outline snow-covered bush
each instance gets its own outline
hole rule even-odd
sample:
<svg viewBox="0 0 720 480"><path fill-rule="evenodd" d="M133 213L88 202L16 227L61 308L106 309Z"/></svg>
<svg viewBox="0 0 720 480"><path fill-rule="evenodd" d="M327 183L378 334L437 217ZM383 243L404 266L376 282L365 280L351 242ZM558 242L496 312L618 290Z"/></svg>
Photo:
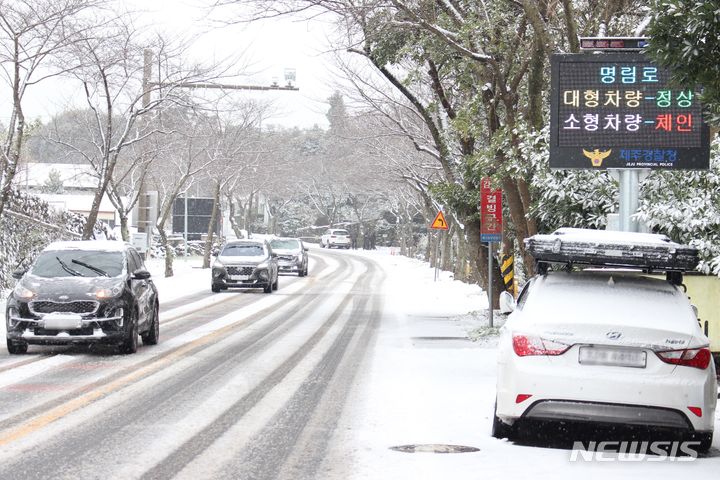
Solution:
<svg viewBox="0 0 720 480"><path fill-rule="evenodd" d="M698 248L701 254L701 262L698 268L701 272L720 275L720 139L712 143L710 169L706 171L655 171L642 184L641 202L636 218L645 223L653 230L666 234L676 241L690 244Z"/></svg>
<svg viewBox="0 0 720 480"><path fill-rule="evenodd" d="M0 218L0 253L0 294L13 285L12 272L19 267L27 267L47 244L53 241L76 239L80 237L86 221L84 216L68 212L58 212L47 203L37 197L13 190L10 197L5 210ZM104 223L98 222L95 229L95 238L112 238L112 234Z"/></svg>
<svg viewBox="0 0 720 480"><path fill-rule="evenodd" d="M709 171L655 171L642 183L640 206L635 218L655 232L666 234L676 241L693 245L700 250L701 261L698 271L720 275L720 141L716 140L712 145ZM538 221L540 232L549 232L561 226L589 228L606 228L607 214L617 211L618 185L605 171L577 170L550 170L548 166L547 129L539 134L527 136L521 148L533 168L532 190L535 201L532 213Z"/></svg>
<svg viewBox="0 0 720 480"><path fill-rule="evenodd" d="M607 223L607 215L616 211L616 200L618 193L618 185L606 171L578 170L550 170L548 142L549 131L546 127L542 132L528 135L523 141L520 149L527 157L527 161L532 165L533 177L531 185L535 201L530 213L537 219L540 232L549 232L561 227L571 227L604 229Z"/></svg>

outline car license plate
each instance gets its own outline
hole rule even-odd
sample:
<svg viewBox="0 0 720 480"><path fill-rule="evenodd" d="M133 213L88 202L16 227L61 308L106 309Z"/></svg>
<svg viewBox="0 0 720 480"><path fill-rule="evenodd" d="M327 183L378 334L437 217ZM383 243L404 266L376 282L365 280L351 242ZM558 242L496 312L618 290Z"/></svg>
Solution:
<svg viewBox="0 0 720 480"><path fill-rule="evenodd" d="M620 348L584 346L579 348L579 363L585 365L602 365L641 368L645 368L647 361L647 354L644 350Z"/></svg>
<svg viewBox="0 0 720 480"><path fill-rule="evenodd" d="M230 278L231 280L240 281L248 280L250 276L248 275L231 275Z"/></svg>
<svg viewBox="0 0 720 480"><path fill-rule="evenodd" d="M51 315L44 316L44 328L51 330L59 330L78 329L82 327L82 321L80 315Z"/></svg>

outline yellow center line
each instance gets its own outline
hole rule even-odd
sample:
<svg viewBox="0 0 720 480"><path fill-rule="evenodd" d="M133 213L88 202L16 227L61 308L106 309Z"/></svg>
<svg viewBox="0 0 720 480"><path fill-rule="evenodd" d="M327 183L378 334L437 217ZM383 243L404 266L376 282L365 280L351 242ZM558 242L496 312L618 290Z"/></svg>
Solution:
<svg viewBox="0 0 720 480"><path fill-rule="evenodd" d="M168 364L198 347L205 345L232 330L256 314L250 314L242 319L195 340L169 354L158 361L118 379L104 386L91 391L52 409L16 427L7 429L0 434L0 446L6 445L29 435L70 414L104 397L121 389L134 381L153 374ZM318 278L311 278L308 283L313 284Z"/></svg>
<svg viewBox="0 0 720 480"><path fill-rule="evenodd" d="M150 375L196 348L207 344L236 327L248 318L245 318L180 347L175 351L155 363L144 367L112 382L56 407L41 415L37 416L31 420L13 428L5 430L0 436L0 446L6 445L33 433L66 416L110 394L119 390L134 381Z"/></svg>

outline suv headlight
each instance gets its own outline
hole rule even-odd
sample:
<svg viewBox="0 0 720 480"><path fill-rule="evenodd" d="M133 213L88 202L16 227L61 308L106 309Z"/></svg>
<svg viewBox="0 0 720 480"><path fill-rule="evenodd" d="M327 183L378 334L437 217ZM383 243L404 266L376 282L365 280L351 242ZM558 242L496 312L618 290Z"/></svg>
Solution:
<svg viewBox="0 0 720 480"><path fill-rule="evenodd" d="M259 269L265 269L269 267L269 261L267 260L264 261L256 265L256 268Z"/></svg>
<svg viewBox="0 0 720 480"><path fill-rule="evenodd" d="M212 267L215 268L224 268L224 265L220 260L216 259Z"/></svg>
<svg viewBox="0 0 720 480"><path fill-rule="evenodd" d="M34 292L26 288L19 283L15 288L13 292L14 296L19 299L27 301L31 300L35 296Z"/></svg>
<svg viewBox="0 0 720 480"><path fill-rule="evenodd" d="M112 298L118 296L122 290L120 286L115 286L111 288L101 288L96 290L95 293L96 298L100 300Z"/></svg>

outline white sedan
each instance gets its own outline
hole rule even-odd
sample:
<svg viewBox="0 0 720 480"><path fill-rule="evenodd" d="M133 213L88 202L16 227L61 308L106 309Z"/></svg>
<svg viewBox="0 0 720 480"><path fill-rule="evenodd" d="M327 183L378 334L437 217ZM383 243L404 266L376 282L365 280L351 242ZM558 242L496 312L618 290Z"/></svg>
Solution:
<svg viewBox="0 0 720 480"><path fill-rule="evenodd" d="M497 395L492 435L498 438L513 437L518 423L525 419L631 425L672 429L700 442L699 451L705 451L711 447L717 399L717 381L708 339L702 331L690 302L680 288L666 281L635 274L586 271L582 272L552 272L532 278L521 293L502 331L498 356Z"/></svg>

